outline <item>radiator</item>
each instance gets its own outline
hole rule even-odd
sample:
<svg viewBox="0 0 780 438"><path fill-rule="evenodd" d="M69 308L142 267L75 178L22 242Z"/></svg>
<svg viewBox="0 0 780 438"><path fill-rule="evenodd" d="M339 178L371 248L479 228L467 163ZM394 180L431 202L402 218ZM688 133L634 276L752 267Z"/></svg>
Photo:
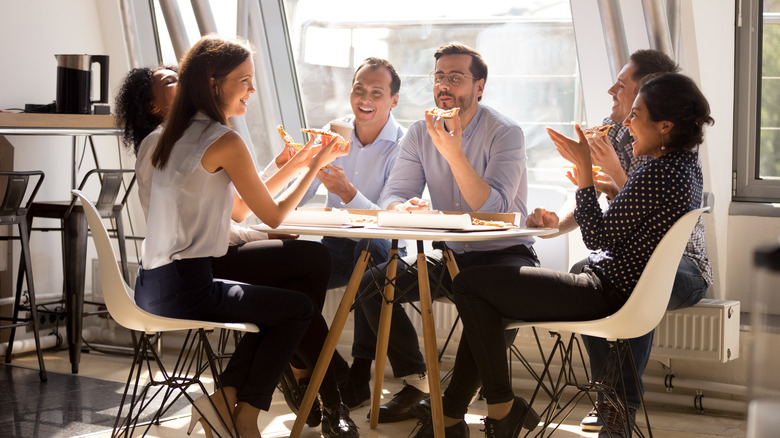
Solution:
<svg viewBox="0 0 780 438"><path fill-rule="evenodd" d="M688 308L666 312L664 317L655 332L651 356L658 358L666 358L708 360L716 360L724 363L739 357L740 301L703 299L696 305Z"/></svg>

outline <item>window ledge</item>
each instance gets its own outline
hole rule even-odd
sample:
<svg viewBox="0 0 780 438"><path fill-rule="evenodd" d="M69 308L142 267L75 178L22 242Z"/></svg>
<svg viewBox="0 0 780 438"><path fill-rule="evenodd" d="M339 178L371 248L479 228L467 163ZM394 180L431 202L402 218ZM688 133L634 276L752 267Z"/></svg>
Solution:
<svg viewBox="0 0 780 438"><path fill-rule="evenodd" d="M731 202L729 208L729 215L734 216L746 216L769 217L780 217L780 203L743 202Z"/></svg>

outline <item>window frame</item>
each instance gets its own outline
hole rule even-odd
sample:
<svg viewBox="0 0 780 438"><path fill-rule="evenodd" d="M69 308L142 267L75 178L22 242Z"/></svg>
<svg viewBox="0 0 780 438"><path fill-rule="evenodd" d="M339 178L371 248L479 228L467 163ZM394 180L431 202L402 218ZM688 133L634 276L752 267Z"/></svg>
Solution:
<svg viewBox="0 0 780 438"><path fill-rule="evenodd" d="M743 0L737 7L735 70L735 88L734 155L732 179L732 202L776 203L780 201L780 179L764 179L759 176L761 94L762 70L763 12L763 0Z"/></svg>

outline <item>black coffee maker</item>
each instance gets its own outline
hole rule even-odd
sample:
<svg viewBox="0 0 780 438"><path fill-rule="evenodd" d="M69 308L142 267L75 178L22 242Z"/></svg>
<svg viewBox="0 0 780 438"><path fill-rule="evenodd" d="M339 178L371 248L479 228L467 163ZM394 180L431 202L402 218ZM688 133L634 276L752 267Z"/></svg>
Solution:
<svg viewBox="0 0 780 438"><path fill-rule="evenodd" d="M68 54L55 55L58 65L57 70L56 113L81 114L92 114L92 103L108 103L108 89L109 57L104 55ZM95 62L100 65L100 98L96 100L91 100L91 86L92 66Z"/></svg>

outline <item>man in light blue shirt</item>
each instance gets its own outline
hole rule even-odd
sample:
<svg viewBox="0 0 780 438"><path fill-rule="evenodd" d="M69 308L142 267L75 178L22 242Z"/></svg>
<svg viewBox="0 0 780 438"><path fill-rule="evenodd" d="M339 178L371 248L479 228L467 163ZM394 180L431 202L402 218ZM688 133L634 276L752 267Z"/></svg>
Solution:
<svg viewBox="0 0 780 438"><path fill-rule="evenodd" d="M353 124L349 154L335 160L318 173L318 178L311 185L301 201L301 205L311 199L321 184L328 190L326 206L343 209L380 209L377 203L398 154L399 148L398 141L406 132L395 120L391 111L398 103L401 80L395 68L386 60L372 57L365 60L354 72L350 101L353 113L339 120ZM361 307L357 306L354 314L355 326L352 356L357 358L351 369L338 355L334 356L336 369L343 401L351 409L365 405L371 396L368 383L376 342L376 338L367 323ZM329 288L345 286L362 251L368 249L374 262L380 264L387 262L390 245L389 240L375 239L356 239L325 236L320 240L330 251L333 263ZM356 386L353 381L365 382ZM367 360L360 359L368 356Z"/></svg>
<svg viewBox="0 0 780 438"><path fill-rule="evenodd" d="M527 180L524 135L518 124L491 108L480 103L487 76L487 67L480 54L470 47L457 43L449 43L439 48L434 55L435 69L431 76L436 105L444 110L460 107L457 117L445 121L426 114L425 119L414 123L400 142L401 151L379 201L381 208L400 210L429 209L470 212L526 213ZM412 406L424 399L428 391L425 362L419 348L417 333L400 303L394 303L388 355L395 376L404 379L404 388L388 403L380 407L379 422L400 421L412 417ZM448 275L438 275L441 269L430 260L441 260L443 248L453 249L459 269L482 265L538 266L538 261L532 248L533 238L522 237L490 242L434 242L435 251L427 254L432 278L443 278L441 290L433 284L432 293L449 293L450 279ZM460 365L445 393L445 415L456 420L445 424L447 436L468 436L468 429L463 419L471 398L481 384L467 341L461 338L456 360ZM404 273L397 277L397 290L412 289L403 296L402 301L419 301L416 273ZM363 302L363 308L373 331L377 330L382 299L377 295ZM366 273L359 290L364 293L373 292L371 273ZM432 428L429 423L418 430L418 436L432 436ZM427 183L431 202L420 199Z"/></svg>

